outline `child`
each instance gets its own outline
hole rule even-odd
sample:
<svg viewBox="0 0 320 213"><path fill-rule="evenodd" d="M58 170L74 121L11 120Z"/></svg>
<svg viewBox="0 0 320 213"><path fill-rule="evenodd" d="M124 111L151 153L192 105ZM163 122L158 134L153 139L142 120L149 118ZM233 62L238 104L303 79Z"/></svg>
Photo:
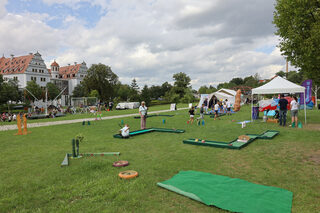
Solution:
<svg viewBox="0 0 320 213"><path fill-rule="evenodd" d="M220 118L218 116L219 108L220 106L218 101L214 106L215 115L214 119L215 121L217 117L220 121Z"/></svg>
<svg viewBox="0 0 320 213"><path fill-rule="evenodd" d="M204 119L204 105L203 103L200 109L200 117L197 118L197 121L200 122L200 119Z"/></svg>
<svg viewBox="0 0 320 213"><path fill-rule="evenodd" d="M228 101L228 99L226 99L227 111L227 115L231 115L231 103L232 102Z"/></svg>
<svg viewBox="0 0 320 213"><path fill-rule="evenodd" d="M195 111L193 106L189 111L190 117L189 121L187 122L193 124L194 120L194 115Z"/></svg>
<svg viewBox="0 0 320 213"><path fill-rule="evenodd" d="M123 139L124 138L129 138L130 129L129 131L130 128L128 124L124 124L126 125L121 129L120 128L120 133Z"/></svg>
<svg viewBox="0 0 320 213"><path fill-rule="evenodd" d="M224 102L223 100L223 113L226 113L227 111L227 103L226 105L227 100L227 98Z"/></svg>

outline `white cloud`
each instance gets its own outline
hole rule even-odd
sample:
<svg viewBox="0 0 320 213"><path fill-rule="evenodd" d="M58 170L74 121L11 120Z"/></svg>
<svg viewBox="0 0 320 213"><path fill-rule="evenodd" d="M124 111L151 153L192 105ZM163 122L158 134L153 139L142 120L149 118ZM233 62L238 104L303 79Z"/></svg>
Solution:
<svg viewBox="0 0 320 213"><path fill-rule="evenodd" d="M39 50L49 63L54 57L62 67L69 63L86 61L88 65L95 63L103 63L109 65L124 83L130 83L135 76L141 88L145 84L160 84L166 81L172 82L172 75L177 72L186 72L192 79L192 85L195 89L204 84L216 85L221 82L228 81L235 77L245 77L257 73L264 78L272 77L278 70L284 70L285 62L278 48L270 52L256 51L257 49L272 48L278 44L278 37L274 36L274 28L272 24L273 8L274 1L254 0L243 1L233 0L224 1L212 0L175 0L170 2L149 0L96 0L88 2L94 5L99 5L107 11L105 15L101 17L95 27L88 29L83 22L72 16L66 16L64 23L65 29L53 29L44 23L45 14L34 16L27 14L21 16L14 14L5 15L5 19L0 19L0 27L9 33L0 34L1 43L0 48L16 54L25 54L34 50ZM48 4L56 3L70 6L75 6L83 1L77 0L42 0ZM2 10L0 5L0 15Z"/></svg>
<svg viewBox="0 0 320 213"><path fill-rule="evenodd" d="M7 0L0 0L0 18L4 17L6 14L6 8L5 7L7 3Z"/></svg>

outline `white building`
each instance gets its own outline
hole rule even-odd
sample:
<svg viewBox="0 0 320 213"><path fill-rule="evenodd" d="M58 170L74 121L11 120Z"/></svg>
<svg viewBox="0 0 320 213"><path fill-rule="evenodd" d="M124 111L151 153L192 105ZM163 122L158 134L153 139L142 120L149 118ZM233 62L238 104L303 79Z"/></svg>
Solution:
<svg viewBox="0 0 320 213"><path fill-rule="evenodd" d="M47 69L43 59L38 52L34 54L30 53L29 55L24 56L14 57L14 55L11 55L11 58L5 58L3 55L0 59L0 74L4 75L4 80L13 79L18 80L19 87L23 88L27 86L27 82L33 80L42 87L45 87L48 82L50 82L51 76Z"/></svg>
<svg viewBox="0 0 320 213"><path fill-rule="evenodd" d="M51 79L54 80L60 79L63 80L67 80L68 82L68 94L71 95L75 87L82 82L82 81L87 74L88 69L85 62L83 62L79 64L75 62L73 66L69 64L68 66L60 67L58 63L55 60L51 65L51 69L48 70L51 75Z"/></svg>
<svg viewBox="0 0 320 213"><path fill-rule="evenodd" d="M55 61L51 64L51 69L47 69L46 65L40 54L38 52L34 54L30 53L29 55L16 57L12 54L10 58L5 58L3 55L0 59L0 74L2 74L5 80L13 79L18 80L19 88L24 88L27 86L27 82L34 80L40 87L44 88L48 82L52 82L57 85L61 89L67 87L66 91L63 93L64 97L62 97L64 103L68 103L74 89L83 79L87 74L88 69L85 62L78 64L75 61L74 65L70 65L62 67Z"/></svg>

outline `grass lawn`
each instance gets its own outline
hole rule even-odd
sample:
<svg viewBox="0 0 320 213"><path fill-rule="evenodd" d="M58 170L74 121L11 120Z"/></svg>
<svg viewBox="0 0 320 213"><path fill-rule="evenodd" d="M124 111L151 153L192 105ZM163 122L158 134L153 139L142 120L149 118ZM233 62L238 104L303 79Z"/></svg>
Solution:
<svg viewBox="0 0 320 213"><path fill-rule="evenodd" d="M147 126L154 127L185 129L185 133L179 134L155 132L136 136L126 140L113 138L113 134L117 133L121 119L117 119L92 122L91 126L83 126L79 123L28 129L33 132L25 136L14 136L15 131L0 132L0 212L226 212L215 207L210 207L159 187L155 183L167 180L182 170L194 170L243 179L254 183L283 188L294 192L292 212L320 212L320 130L296 129L288 127L280 127L276 124L264 123L257 121L249 124L243 129L234 120L241 121L250 119L249 107L243 107L241 111L231 116L224 116L215 121L207 115L205 126L189 125L185 122L188 120L187 110L182 111L170 112L175 117L153 117L148 119ZM280 134L272 140L257 140L240 150L233 150L183 144L181 140L191 138L202 138L210 140L229 141L245 133L259 134L269 129L279 130ZM71 161L70 166L61 169L60 165L66 153L71 153L71 139L79 133L83 133L87 141L80 145L80 152L121 152L120 157L112 156L105 157L85 158ZM130 169L139 171L139 177L131 180L123 180L118 178L118 172ZM312 110L308 112L308 122L320 125L320 111ZM130 166L123 168L113 168L112 163L117 160L129 160ZM130 124L132 131L139 128L139 119L125 118L124 121ZM162 124L162 119L166 119L166 123ZM299 118L304 118L301 112ZM121 111L125 113L130 111Z"/></svg>
<svg viewBox="0 0 320 213"><path fill-rule="evenodd" d="M96 118L95 114L89 113L84 113L80 114L66 114L66 116L53 118L37 119L29 119L28 122L29 123L50 122L53 121L70 120L79 119L92 118ZM138 113L138 109L119 110L115 110L115 106L113 111L102 111L102 115L103 117L108 116L120 115ZM168 105L158 105L149 107L149 112L153 111L164 110L168 110L170 109L170 105L166 104ZM0 122L0 125L12 125L16 124L16 122ZM177 105L178 108L181 108L188 107L188 104L184 104L182 103Z"/></svg>

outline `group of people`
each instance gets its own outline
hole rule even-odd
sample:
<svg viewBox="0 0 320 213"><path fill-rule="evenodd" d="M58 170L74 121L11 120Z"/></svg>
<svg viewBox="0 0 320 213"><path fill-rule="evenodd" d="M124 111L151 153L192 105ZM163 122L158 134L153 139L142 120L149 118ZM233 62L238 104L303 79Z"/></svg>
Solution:
<svg viewBox="0 0 320 213"><path fill-rule="evenodd" d="M286 125L286 121L288 106L289 103L287 99L285 99L283 94L281 94L280 97L279 104L278 104L280 109L279 112L279 124L280 126L284 126ZM294 124L298 125L298 116L299 104L297 100L297 97L293 96L293 100L290 102L290 106L292 123L293 124L292 127L296 126Z"/></svg>
<svg viewBox="0 0 320 213"><path fill-rule="evenodd" d="M218 119L220 120L219 116L219 112L224 113L228 114L226 115L231 115L231 102L226 99L223 101L216 101L216 103L214 104L212 104L210 113L214 112L214 120ZM208 114L208 99L205 99L203 103L200 108L200 117L197 118L198 121L202 119L204 119L204 115L205 113ZM193 124L194 120L195 112L195 107L191 107L191 108L189 111L190 118L187 123Z"/></svg>
<svg viewBox="0 0 320 213"><path fill-rule="evenodd" d="M6 112L2 112L4 113L0 114L0 121L3 122L7 122L16 121L17 115L14 113Z"/></svg>
<svg viewBox="0 0 320 213"><path fill-rule="evenodd" d="M140 119L140 123L141 129L145 129L146 127L147 113L148 109L144 101L142 101L140 106L139 109ZM123 138L129 138L130 132L130 128L128 124L125 124L124 127L123 126L120 130L120 133Z"/></svg>

